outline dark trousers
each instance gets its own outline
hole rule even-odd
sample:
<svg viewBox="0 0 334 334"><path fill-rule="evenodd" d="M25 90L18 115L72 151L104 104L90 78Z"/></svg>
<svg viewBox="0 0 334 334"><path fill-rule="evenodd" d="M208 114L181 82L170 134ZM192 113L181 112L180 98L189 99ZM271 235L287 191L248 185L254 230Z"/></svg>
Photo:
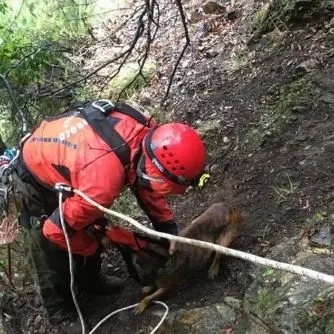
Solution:
<svg viewBox="0 0 334 334"><path fill-rule="evenodd" d="M58 205L57 193L40 186L27 171L18 167L16 171L12 174L12 179L14 198L18 206L20 213L19 221L24 230L25 243L27 260L31 269L34 280L40 295L45 309L52 323L57 323L70 317L75 314L74 307L70 290L70 275L69 268L68 253L62 250L45 238L42 232L42 221L39 217L48 216L55 210ZM83 289L94 282L99 276L101 264L100 253L98 252L90 257L86 257L78 255L73 255L73 259L75 279L75 283L77 290Z"/></svg>

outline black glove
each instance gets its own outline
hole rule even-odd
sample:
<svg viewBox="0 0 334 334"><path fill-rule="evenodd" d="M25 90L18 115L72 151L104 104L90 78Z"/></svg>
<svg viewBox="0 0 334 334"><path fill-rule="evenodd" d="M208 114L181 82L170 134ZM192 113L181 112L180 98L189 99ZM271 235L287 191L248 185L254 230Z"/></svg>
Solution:
<svg viewBox="0 0 334 334"><path fill-rule="evenodd" d="M105 230L108 224L108 219L104 217L96 220L93 224L89 225L85 228L86 233L87 233L93 237L98 241L100 242L101 240L105 235Z"/></svg>
<svg viewBox="0 0 334 334"><path fill-rule="evenodd" d="M161 232L170 234L174 235L178 235L178 229L177 225L175 221L169 221L171 222L166 222L162 223L152 222L152 224L155 230Z"/></svg>

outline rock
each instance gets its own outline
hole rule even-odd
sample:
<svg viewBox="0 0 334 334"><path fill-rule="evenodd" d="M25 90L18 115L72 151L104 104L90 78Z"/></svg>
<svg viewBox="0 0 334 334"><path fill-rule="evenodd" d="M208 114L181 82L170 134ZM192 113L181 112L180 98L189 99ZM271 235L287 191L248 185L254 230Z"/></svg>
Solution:
<svg viewBox="0 0 334 334"><path fill-rule="evenodd" d="M195 334L203 334L201 333L211 334L224 333L225 329L233 328L241 309L242 301L232 297L225 297L223 302L203 307L199 307L187 309L182 309L175 312L170 312L162 326L162 327L159 333L164 334L186 334L190 333ZM162 318L164 311L157 308L151 312L150 317L151 319L151 323L157 323ZM225 333L234 333L228 331Z"/></svg>
<svg viewBox="0 0 334 334"><path fill-rule="evenodd" d="M218 56L219 53L216 48L212 49L211 49L207 51L206 50L205 57L205 58L209 58L207 59L213 58L217 56Z"/></svg>
<svg viewBox="0 0 334 334"><path fill-rule="evenodd" d="M221 333L229 326L233 325L237 318L238 308L234 308L234 305L231 307L224 303L222 303L200 308L196 308L184 311L180 311L176 316L173 322L173 334L186 334L190 333L195 334L200 334L204 333L209 334L214 334ZM239 306L240 308L241 301L239 301Z"/></svg>
<svg viewBox="0 0 334 334"><path fill-rule="evenodd" d="M215 164L211 166L210 171L210 172L214 173L218 172L221 168L222 167L218 164Z"/></svg>
<svg viewBox="0 0 334 334"><path fill-rule="evenodd" d="M327 104L333 104L334 106L334 94L332 93L325 93L325 94L321 96L319 100L322 102L326 103Z"/></svg>
<svg viewBox="0 0 334 334"><path fill-rule="evenodd" d="M296 77L300 77L316 69L319 64L319 61L315 59L310 59L303 62L296 66L296 67L294 70L293 76Z"/></svg>
<svg viewBox="0 0 334 334"><path fill-rule="evenodd" d="M240 17L242 14L240 10L233 9L231 10L226 14L228 15L226 15L228 20L233 21Z"/></svg>
<svg viewBox="0 0 334 334"><path fill-rule="evenodd" d="M292 109L292 111L298 113L302 113L306 111L308 111L309 107L310 106L298 105L297 106L293 106Z"/></svg>
<svg viewBox="0 0 334 334"><path fill-rule="evenodd" d="M224 136L223 139L223 143L227 144L228 142L229 144L230 140L228 137Z"/></svg>
<svg viewBox="0 0 334 334"><path fill-rule="evenodd" d="M220 14L226 12L226 6L222 5L221 5L216 1L208 1L208 2L204 4L203 9L204 13L207 14Z"/></svg>
<svg viewBox="0 0 334 334"><path fill-rule="evenodd" d="M331 226L330 225L326 225L324 226L323 226L311 237L310 244L311 247L321 247L319 248L326 247L330 247L333 239L333 235Z"/></svg>
<svg viewBox="0 0 334 334"><path fill-rule="evenodd" d="M244 308L247 314L256 314L265 323L279 333L333 333L334 301L334 296L331 285L327 283L306 278L290 273L269 268L264 269L259 267L254 272L255 279L247 291L244 298ZM330 255L322 254L318 255L307 252L298 251L299 247L299 238L294 238L285 241L273 248L267 257L272 258L279 258L281 262L291 263L332 275L334 274L334 260ZM250 323L250 333L256 333L252 323ZM290 248L290 252L286 253Z"/></svg>

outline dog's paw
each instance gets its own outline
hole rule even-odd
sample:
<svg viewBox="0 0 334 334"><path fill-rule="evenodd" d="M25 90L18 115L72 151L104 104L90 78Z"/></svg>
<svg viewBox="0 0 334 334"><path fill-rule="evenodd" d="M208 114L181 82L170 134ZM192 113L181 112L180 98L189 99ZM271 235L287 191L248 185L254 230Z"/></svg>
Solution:
<svg viewBox="0 0 334 334"><path fill-rule="evenodd" d="M135 310L135 313L136 315L141 314L147 309L149 305L145 299L141 301L138 305Z"/></svg>

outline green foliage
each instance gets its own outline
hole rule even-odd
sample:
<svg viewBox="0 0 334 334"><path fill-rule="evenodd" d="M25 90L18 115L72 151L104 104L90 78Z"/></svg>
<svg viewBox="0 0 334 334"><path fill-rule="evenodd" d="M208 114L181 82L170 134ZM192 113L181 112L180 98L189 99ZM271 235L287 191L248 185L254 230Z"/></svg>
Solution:
<svg viewBox="0 0 334 334"><path fill-rule="evenodd" d="M148 82L155 72L156 66L152 61L147 60L140 74L139 73L140 68L138 64L134 63L130 63L123 66L118 75L110 82L108 95L112 96L113 98L117 97L122 93L122 97L129 98L140 92L143 88L147 86Z"/></svg>
<svg viewBox="0 0 334 334"><path fill-rule="evenodd" d="M273 268L266 268L264 271L262 276L265 277L267 277L273 275L275 271L274 270Z"/></svg>
<svg viewBox="0 0 334 334"><path fill-rule="evenodd" d="M323 223L327 216L327 212L325 211L318 211L320 212L316 212L312 217L307 219L305 224L307 228L314 228L319 224Z"/></svg>
<svg viewBox="0 0 334 334"><path fill-rule="evenodd" d="M265 314L274 311L271 309L273 309L278 301L278 299L274 292L269 290L269 289L264 287L264 288L258 291L258 306L261 311Z"/></svg>
<svg viewBox="0 0 334 334"><path fill-rule="evenodd" d="M323 19L327 16L331 17L334 6L333 0L314 0L310 1L288 0L280 0L270 1L268 0L259 8L250 13L247 19L248 24L253 31L257 31L258 38L263 34L266 34L275 30L281 33L289 29L289 26L296 24L304 24L309 22L314 17L320 17Z"/></svg>
<svg viewBox="0 0 334 334"><path fill-rule="evenodd" d="M121 213L126 214L135 219L140 220L144 219L145 217L137 202L136 198L129 188L127 188L121 195L120 197L116 199L112 207L110 208L113 210ZM123 226L127 224L123 220L119 219L116 217L109 216L110 222L111 220L112 225L117 226Z"/></svg>
<svg viewBox="0 0 334 334"><path fill-rule="evenodd" d="M72 53L78 39L86 35L91 27L90 19L94 2L88 2L84 0L26 0L24 1L14 1L9 4L0 1L0 73L5 74L12 87L20 106L25 105L31 127L46 115L58 112L69 103L72 97L72 92L66 92L59 98L47 97L48 91L62 87L64 83L73 81L78 77L79 73L67 56ZM0 88L0 129L7 139L12 138L18 137L18 119L12 117L16 112L13 108L8 94L1 81Z"/></svg>

